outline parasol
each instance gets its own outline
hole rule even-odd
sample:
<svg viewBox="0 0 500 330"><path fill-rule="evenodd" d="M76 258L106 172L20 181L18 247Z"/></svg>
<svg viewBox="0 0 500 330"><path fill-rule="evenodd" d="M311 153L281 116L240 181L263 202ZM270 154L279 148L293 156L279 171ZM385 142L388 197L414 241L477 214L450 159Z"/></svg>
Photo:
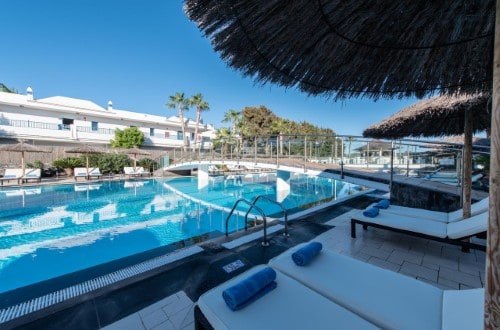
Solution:
<svg viewBox="0 0 500 330"><path fill-rule="evenodd" d="M51 151L38 148L39 147L29 144L28 144L23 141L22 141L16 144L11 144L0 146L0 151L19 152L21 153L21 157L22 175L23 177L25 174L26 165L25 162L25 153L32 152L43 152L47 153Z"/></svg>
<svg viewBox="0 0 500 330"><path fill-rule="evenodd" d="M134 171L136 170L137 160L137 155L151 155L151 153L145 150L135 147L134 148L126 149L122 151L122 153L132 155L134 156Z"/></svg>
<svg viewBox="0 0 500 330"><path fill-rule="evenodd" d="M106 151L99 148L93 147L89 145L83 145L85 146L81 146L65 150L65 152L70 153L75 153L85 155L86 159L86 169L87 177L89 174L89 160L88 158L90 154L101 154L106 153Z"/></svg>

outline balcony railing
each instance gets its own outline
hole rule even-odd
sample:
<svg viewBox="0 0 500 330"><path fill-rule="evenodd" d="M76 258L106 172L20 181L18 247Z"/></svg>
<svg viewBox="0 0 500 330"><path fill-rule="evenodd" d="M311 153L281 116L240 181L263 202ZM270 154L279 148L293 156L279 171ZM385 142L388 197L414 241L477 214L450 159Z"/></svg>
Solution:
<svg viewBox="0 0 500 330"><path fill-rule="evenodd" d="M98 130L94 130L90 127L82 126L76 126L77 132L91 133L109 135L114 135L115 131L114 129L100 128L96 129Z"/></svg>
<svg viewBox="0 0 500 330"><path fill-rule="evenodd" d="M7 119L7 120L2 121L2 124L8 126L27 128L45 129L50 130L60 130L62 125L61 124L40 122L25 120L11 120Z"/></svg>

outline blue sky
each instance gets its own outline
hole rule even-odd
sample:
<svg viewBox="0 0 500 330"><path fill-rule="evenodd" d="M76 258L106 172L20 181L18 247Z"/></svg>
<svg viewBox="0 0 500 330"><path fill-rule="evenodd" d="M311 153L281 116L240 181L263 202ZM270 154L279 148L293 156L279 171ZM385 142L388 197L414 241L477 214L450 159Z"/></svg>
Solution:
<svg viewBox="0 0 500 330"><path fill-rule="evenodd" d="M169 96L182 91L188 96L201 92L210 105L210 111L203 114L204 122L220 127L229 125L221 123L224 113L230 109L240 110L247 106L264 105L281 117L298 121L307 121L324 128L330 128L339 134L360 135L364 128L385 118L417 100L413 99L372 101L368 99L355 99L338 102L322 97L311 97L295 89L287 89L271 85L256 85L253 81L227 66L212 49L210 42L184 14L181 0L45 0L2 1L0 19L2 30L2 45L0 53L0 81L24 94L28 86L33 87L35 98L65 96L90 100L104 107L110 99L115 108L132 111L169 116L177 113L165 106ZM194 119L195 113L192 109L186 115Z"/></svg>

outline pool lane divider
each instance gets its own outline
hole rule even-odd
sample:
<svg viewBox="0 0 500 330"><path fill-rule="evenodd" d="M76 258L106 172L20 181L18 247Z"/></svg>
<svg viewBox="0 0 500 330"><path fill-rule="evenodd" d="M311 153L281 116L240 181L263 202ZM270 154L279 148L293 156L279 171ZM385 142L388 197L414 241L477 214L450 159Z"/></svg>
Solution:
<svg viewBox="0 0 500 330"><path fill-rule="evenodd" d="M135 265L130 266L108 274L47 294L0 310L0 329L3 323L8 322L18 318L43 309L63 302L70 299L77 297L118 282L149 271L187 257L198 253L204 251L202 248L196 245L165 255L154 258Z"/></svg>

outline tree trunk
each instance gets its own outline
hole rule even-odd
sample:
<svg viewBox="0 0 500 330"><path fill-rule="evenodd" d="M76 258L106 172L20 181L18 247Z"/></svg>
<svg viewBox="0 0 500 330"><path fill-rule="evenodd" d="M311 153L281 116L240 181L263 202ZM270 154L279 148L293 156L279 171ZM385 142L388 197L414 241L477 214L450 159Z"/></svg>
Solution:
<svg viewBox="0 0 500 330"><path fill-rule="evenodd" d="M199 125L201 118L201 110L197 109L196 118L195 135L195 142L193 145L193 152L194 150L195 152L197 143L200 143L200 148L201 146L201 141L198 142L198 137Z"/></svg>
<svg viewBox="0 0 500 330"><path fill-rule="evenodd" d="M180 104L178 110L179 118L180 122L182 131L182 137L183 141L182 142L183 150L186 151L187 151L186 144L185 124L184 123L183 112Z"/></svg>
<svg viewBox="0 0 500 330"><path fill-rule="evenodd" d="M500 328L500 250L499 242L500 214L500 192L499 188L500 180L500 0L497 0L496 13L493 73L492 110L491 145L490 178L489 207L489 225L487 233L486 265L485 304L485 329L496 329Z"/></svg>

